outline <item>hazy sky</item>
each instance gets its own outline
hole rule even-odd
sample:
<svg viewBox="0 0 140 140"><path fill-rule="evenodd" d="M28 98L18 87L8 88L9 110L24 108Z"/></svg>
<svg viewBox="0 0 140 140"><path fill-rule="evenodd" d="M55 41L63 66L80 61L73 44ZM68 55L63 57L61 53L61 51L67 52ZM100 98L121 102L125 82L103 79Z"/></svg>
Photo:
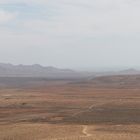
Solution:
<svg viewBox="0 0 140 140"><path fill-rule="evenodd" d="M128 67L140 66L140 0L0 0L0 62L9 62L15 64L30 64L37 63L45 65L50 65L60 67L75 68L75 69L79 68L110 67L129 66Z"/></svg>

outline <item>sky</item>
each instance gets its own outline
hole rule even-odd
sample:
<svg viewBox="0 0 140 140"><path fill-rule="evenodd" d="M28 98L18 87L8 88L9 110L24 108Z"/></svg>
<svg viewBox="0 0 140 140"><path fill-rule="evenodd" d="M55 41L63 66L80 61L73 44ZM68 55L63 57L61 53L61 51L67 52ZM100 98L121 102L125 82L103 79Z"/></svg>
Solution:
<svg viewBox="0 0 140 140"><path fill-rule="evenodd" d="M0 0L0 62L16 64L39 64L47 66L53 66L61 68L88 69L114 67L140 67L140 14L140 0Z"/></svg>

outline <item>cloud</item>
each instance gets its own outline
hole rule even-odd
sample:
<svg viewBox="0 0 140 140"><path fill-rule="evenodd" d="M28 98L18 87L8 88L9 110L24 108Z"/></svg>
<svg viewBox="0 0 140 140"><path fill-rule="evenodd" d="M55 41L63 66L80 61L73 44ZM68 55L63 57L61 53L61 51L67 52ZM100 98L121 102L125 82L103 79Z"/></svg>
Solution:
<svg viewBox="0 0 140 140"><path fill-rule="evenodd" d="M110 0L105 0L107 1L101 0L79 0L75 1L71 0L39 0L41 1L35 0L0 0L1 3L22 3L35 4L39 4L38 7L41 11L33 11L33 7L28 7L28 14L27 11L27 7L21 11L21 15L17 26L29 31L44 33L55 35L69 36L74 35L86 36L107 35L126 33L139 32L140 30L139 23L140 25L139 14L140 11L138 6L140 2L136 0L135 1L129 0L116 0L118 1ZM16 17L17 14L4 11L0 11L0 22L6 22L10 21ZM39 5L42 4L42 6Z"/></svg>
<svg viewBox="0 0 140 140"><path fill-rule="evenodd" d="M4 10L0 10L0 24L7 23L15 19L17 15L17 13L12 13Z"/></svg>
<svg viewBox="0 0 140 140"><path fill-rule="evenodd" d="M0 0L0 4L7 4L20 3L33 4L46 4L48 0Z"/></svg>
<svg viewBox="0 0 140 140"><path fill-rule="evenodd" d="M136 6L140 3L137 1L132 2L131 0L128 1L124 0L117 0L119 1L109 0L104 1L102 0L86 0L88 1L82 0L73 1L67 0L58 0L50 1L48 0L47 7L51 8L53 12L53 16L47 11L45 14L47 18L48 19L39 19L39 18L27 20L23 22L23 27L29 30L40 32L43 32L51 35L53 34L59 36L88 36L93 37L99 35L108 35L112 36L112 34L125 34L137 32L140 32L139 7Z"/></svg>
<svg viewBox="0 0 140 140"><path fill-rule="evenodd" d="M132 57L135 57L136 63L139 64L139 57L137 58L139 50L138 48L140 44L139 42L140 38L140 21L139 17L140 9L140 0L71 0L0 0L0 2L2 10L0 10L0 23L5 23L6 26L0 26L0 37L2 41L0 43L0 57L1 61L6 60L13 61L19 63L23 62L27 63L35 60L48 65L55 64L69 67L70 63L74 66L79 65L79 66L83 65L82 62L87 62L87 67L94 64L97 66L106 64L120 63L125 58L124 64L128 64ZM28 54L28 57L22 56L22 62L19 58L24 54ZM10 58L7 57L7 50L9 50ZM33 56L37 58L31 59L31 54L36 54ZM119 55L119 60L116 60ZM15 59L11 60L13 56ZM17 12L19 16L17 16ZM128 62L126 61L128 58Z"/></svg>

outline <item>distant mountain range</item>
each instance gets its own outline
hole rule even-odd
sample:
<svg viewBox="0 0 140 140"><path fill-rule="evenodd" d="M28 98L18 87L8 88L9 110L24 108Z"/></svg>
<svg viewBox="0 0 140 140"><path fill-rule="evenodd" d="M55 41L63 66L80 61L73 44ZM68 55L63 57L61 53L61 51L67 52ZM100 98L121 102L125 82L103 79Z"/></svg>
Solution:
<svg viewBox="0 0 140 140"><path fill-rule="evenodd" d="M63 78L61 79L66 78L90 78L88 79L99 76L112 75L133 75L140 74L140 71L138 70L133 69L129 69L121 71L113 72L114 71L104 72L80 72L69 69L61 69L49 66L47 67L42 66L38 64L30 65L17 65L2 63L0 63L0 77L36 77L53 78Z"/></svg>
<svg viewBox="0 0 140 140"><path fill-rule="evenodd" d="M16 65L10 64L0 63L0 77L37 77L54 78L74 78L83 77L87 75L86 73L78 72L74 71L70 69L60 69L53 67L45 67L38 64L30 65Z"/></svg>

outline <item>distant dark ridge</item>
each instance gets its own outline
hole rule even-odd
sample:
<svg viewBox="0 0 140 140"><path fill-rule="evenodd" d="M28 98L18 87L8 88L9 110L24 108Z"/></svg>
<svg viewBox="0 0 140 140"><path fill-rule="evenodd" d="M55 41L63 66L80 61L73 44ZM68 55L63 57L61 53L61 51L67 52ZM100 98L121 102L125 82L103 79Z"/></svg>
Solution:
<svg viewBox="0 0 140 140"><path fill-rule="evenodd" d="M129 68L131 69L127 69L119 72L119 74L130 75L136 75L140 74L140 70L135 70L137 69Z"/></svg>
<svg viewBox="0 0 140 140"><path fill-rule="evenodd" d="M112 83L116 82L114 83L121 82L140 82L140 75L139 74L137 75L115 75L101 76L93 78L91 81L97 81L95 82L99 81L98 82L106 83L110 82L108 83Z"/></svg>
<svg viewBox="0 0 140 140"><path fill-rule="evenodd" d="M97 88L116 88L120 89L120 88L124 89L123 88L127 89L131 88L129 89L140 89L140 75L111 75L107 76L98 76L94 78L88 80L84 80L82 81L83 80L73 83L70 84L74 84L81 87L89 87L89 86Z"/></svg>
<svg viewBox="0 0 140 140"><path fill-rule="evenodd" d="M56 78L75 78L87 76L87 74L85 73L76 72L76 71L69 69L61 69L49 66L47 67L42 66L38 64L30 65L16 65L0 63L0 77L41 77L54 78L58 79Z"/></svg>
<svg viewBox="0 0 140 140"><path fill-rule="evenodd" d="M94 86L101 87L106 87L110 88L108 87L117 88L129 88L127 89L132 88L140 88L140 75L115 75L113 76L103 76L94 78L90 81Z"/></svg>

